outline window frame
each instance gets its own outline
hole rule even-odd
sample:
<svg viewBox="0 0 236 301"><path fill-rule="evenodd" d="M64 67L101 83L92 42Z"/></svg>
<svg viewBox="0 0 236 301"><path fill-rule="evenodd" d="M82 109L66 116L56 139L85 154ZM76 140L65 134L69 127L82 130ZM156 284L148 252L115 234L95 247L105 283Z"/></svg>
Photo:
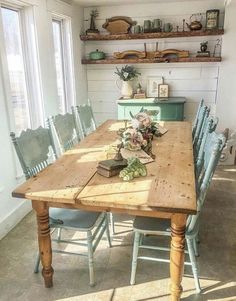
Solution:
<svg viewBox="0 0 236 301"><path fill-rule="evenodd" d="M29 113L29 119L31 128L35 128L41 125L44 125L44 119L45 121L43 102L40 72L38 54L38 47L36 39L35 24L33 9L33 6L24 4L20 5L6 1L0 1L0 66L3 85L3 93L5 96L5 105L8 116L9 133L11 131L16 132L14 113L12 105L12 99L10 79L6 48L5 45L4 31L2 19L2 8L13 10L19 14L19 28L20 32L21 46L25 80L25 84ZM16 155L15 154L12 147L14 164L15 166L15 172L16 180L21 182L24 176ZM33 24L34 28L33 29L35 35L34 39L27 29L28 28ZM34 49L32 49L32 45L34 45Z"/></svg>
<svg viewBox="0 0 236 301"><path fill-rule="evenodd" d="M65 111L60 113L66 113L71 111L71 106L74 106L76 102L75 86L74 67L74 56L73 51L72 34L71 17L55 13L51 13L51 21L60 22L61 37L62 49L63 73L64 71L63 77L63 81L65 96L65 104L64 102ZM54 51L54 59L55 57L55 49ZM54 47L54 41L53 43L53 49ZM53 35L53 28L52 33ZM56 64L55 69L56 71ZM55 58L54 61L55 63Z"/></svg>

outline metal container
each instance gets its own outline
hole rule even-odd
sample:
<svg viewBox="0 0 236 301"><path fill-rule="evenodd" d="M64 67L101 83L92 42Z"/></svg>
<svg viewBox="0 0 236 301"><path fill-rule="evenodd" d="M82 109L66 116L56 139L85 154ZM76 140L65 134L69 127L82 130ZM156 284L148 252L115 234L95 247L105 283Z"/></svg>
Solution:
<svg viewBox="0 0 236 301"><path fill-rule="evenodd" d="M98 60L105 59L105 53L96 49L97 50L89 53L89 58L92 60Z"/></svg>

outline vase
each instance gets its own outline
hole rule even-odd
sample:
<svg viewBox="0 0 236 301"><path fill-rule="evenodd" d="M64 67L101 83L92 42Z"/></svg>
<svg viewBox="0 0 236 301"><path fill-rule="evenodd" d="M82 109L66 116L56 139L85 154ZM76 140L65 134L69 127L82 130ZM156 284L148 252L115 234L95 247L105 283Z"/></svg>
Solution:
<svg viewBox="0 0 236 301"><path fill-rule="evenodd" d="M121 94L122 98L127 99L131 98L133 94L133 90L131 81L122 81L121 92Z"/></svg>

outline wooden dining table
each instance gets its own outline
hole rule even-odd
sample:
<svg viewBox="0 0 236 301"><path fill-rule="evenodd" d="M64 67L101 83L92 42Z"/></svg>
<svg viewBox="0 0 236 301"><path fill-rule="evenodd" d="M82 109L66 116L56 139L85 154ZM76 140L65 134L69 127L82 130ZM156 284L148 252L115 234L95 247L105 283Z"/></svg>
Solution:
<svg viewBox="0 0 236 301"><path fill-rule="evenodd" d="M139 216L162 218L171 220L171 246L170 257L171 301L180 301L182 290L181 284L184 266L185 232L188 214L196 214L196 202L191 123L187 122L166 122L162 123L169 131L161 137L154 137L152 144L152 151L156 157L154 162L147 164L147 177L136 178L132 181L126 182L117 176L106 178L96 173L98 162L107 158L110 149L119 142L117 131L124 126L125 121L108 120L85 138L73 149L66 152L57 160L39 173L15 189L12 193L13 197L30 199L37 216L39 248L45 285L48 288L53 286L52 252L49 219L49 208L54 207L106 212L123 213Z"/></svg>

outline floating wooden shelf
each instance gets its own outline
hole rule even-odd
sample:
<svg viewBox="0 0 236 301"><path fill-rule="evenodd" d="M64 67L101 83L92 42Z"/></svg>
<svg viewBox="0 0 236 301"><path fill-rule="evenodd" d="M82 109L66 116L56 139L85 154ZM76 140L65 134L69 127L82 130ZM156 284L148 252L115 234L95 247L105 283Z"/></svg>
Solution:
<svg viewBox="0 0 236 301"><path fill-rule="evenodd" d="M82 59L82 64L129 64L150 63L175 63L200 62L221 62L222 58L220 57L190 57L186 58L158 58L152 59L148 58L142 59L135 58L131 59L115 59L111 58L100 60L96 60Z"/></svg>
<svg viewBox="0 0 236 301"><path fill-rule="evenodd" d="M114 35L108 34L86 35L80 35L81 40L86 41L107 40L122 40L143 39L155 39L168 38L189 37L204 36L208 36L223 35L224 33L224 29L218 29L214 30L206 30L192 31L164 32L151 33L129 34L112 34Z"/></svg>

